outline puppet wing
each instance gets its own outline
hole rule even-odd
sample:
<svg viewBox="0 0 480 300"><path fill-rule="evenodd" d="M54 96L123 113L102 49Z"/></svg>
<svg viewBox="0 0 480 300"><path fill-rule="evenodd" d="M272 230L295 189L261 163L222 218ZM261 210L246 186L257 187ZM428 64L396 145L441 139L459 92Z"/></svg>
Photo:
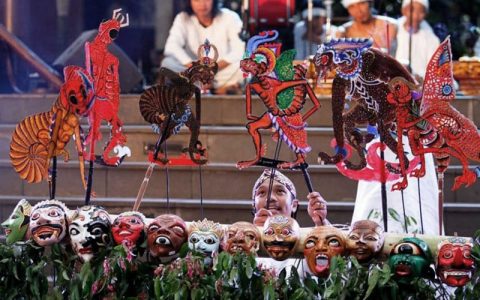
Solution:
<svg viewBox="0 0 480 300"><path fill-rule="evenodd" d="M439 46L428 63L423 86L423 97L420 109L420 115L422 115L436 105L434 104L439 101L447 102L451 102L455 97L452 56L450 38L448 36Z"/></svg>

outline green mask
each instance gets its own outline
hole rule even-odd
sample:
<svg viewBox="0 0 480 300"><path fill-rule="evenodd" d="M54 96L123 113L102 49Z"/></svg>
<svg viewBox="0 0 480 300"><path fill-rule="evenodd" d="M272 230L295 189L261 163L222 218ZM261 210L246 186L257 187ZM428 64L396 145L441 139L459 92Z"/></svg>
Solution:
<svg viewBox="0 0 480 300"><path fill-rule="evenodd" d="M7 220L0 225L5 229L6 236L6 240L7 244L12 244L16 242L24 239L29 223L29 218L31 211L31 206L25 199L20 200Z"/></svg>
<svg viewBox="0 0 480 300"><path fill-rule="evenodd" d="M410 283L412 279L419 277L427 277L431 274L430 265L432 256L428 246L425 242L417 238L404 238L396 244L391 252L388 262L390 267L394 273L396 279L401 283L406 284Z"/></svg>

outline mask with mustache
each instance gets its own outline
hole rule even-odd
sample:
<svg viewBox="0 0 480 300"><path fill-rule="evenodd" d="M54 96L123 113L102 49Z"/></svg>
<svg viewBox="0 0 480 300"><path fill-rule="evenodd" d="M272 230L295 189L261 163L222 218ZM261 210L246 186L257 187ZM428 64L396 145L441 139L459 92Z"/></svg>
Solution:
<svg viewBox="0 0 480 300"><path fill-rule="evenodd" d="M45 200L33 206L30 218L29 229L30 235L36 244L43 247L58 243L66 236L67 226L66 212L68 210L62 202L55 200Z"/></svg>
<svg viewBox="0 0 480 300"><path fill-rule="evenodd" d="M299 226L296 220L290 217L279 215L275 215L268 218L265 223L263 229L263 245L269 256L276 260L280 261L285 260L291 256L295 251L296 246L299 239Z"/></svg>

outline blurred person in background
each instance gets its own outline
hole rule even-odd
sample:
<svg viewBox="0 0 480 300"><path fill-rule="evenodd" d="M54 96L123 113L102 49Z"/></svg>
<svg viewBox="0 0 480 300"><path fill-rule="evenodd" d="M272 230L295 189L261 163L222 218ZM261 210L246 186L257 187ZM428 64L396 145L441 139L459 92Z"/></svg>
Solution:
<svg viewBox="0 0 480 300"><path fill-rule="evenodd" d="M409 67L413 75L420 81L424 76L428 62L438 46L440 41L429 24L425 20L429 7L429 0L403 0L402 5L402 17L398 19L397 48L395 58L404 65Z"/></svg>
<svg viewBox="0 0 480 300"><path fill-rule="evenodd" d="M369 38L373 39L373 46L382 50L392 55L395 53L395 42L397 31L396 21L394 19L384 16L373 15L371 9L371 0L342 0L342 4L348 12L352 19L352 20L340 26L337 32L337 37L356 38Z"/></svg>
<svg viewBox="0 0 480 300"><path fill-rule="evenodd" d="M243 80L243 76L238 64L242 58L245 46L243 41L239 38L239 34L242 24L240 17L234 12L225 8L219 8L218 0L187 0L185 9L176 16L167 39L164 53L165 57L162 62L162 66L177 72L181 72L191 65L192 61L197 60L197 50L200 45L204 43L206 39L218 49L219 56L217 61L219 70L215 78L213 85L213 90L217 93L221 94L228 93L237 93L241 92L240 85Z"/></svg>

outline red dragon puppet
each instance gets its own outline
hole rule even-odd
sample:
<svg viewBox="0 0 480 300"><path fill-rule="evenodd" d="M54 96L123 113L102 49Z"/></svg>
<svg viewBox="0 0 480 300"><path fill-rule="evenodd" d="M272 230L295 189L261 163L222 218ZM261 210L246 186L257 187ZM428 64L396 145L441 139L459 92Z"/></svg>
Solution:
<svg viewBox="0 0 480 300"><path fill-rule="evenodd" d="M423 86L423 96L418 110L412 110L418 113L411 113L415 100L414 86L399 77L390 82L390 93L387 100L396 106L397 124L397 130L399 138L398 151L403 151L401 140L402 134L405 129L408 133L409 141L413 154L421 157L423 163L425 153L433 153L438 163L439 178L443 178L443 174L449 165L450 156L454 156L459 159L463 168L463 174L456 177L452 190L456 190L463 185L469 186L476 182L478 171L477 167L477 173L468 169L468 160L480 162L480 135L474 123L455 109L450 103L455 99L455 92L453 84L452 60L450 40L448 37L436 50L428 65ZM407 187L406 170L402 168L403 180L395 184L392 188L401 190ZM411 176L423 176L425 172L424 163L421 168L410 173Z"/></svg>
<svg viewBox="0 0 480 300"><path fill-rule="evenodd" d="M95 160L102 164L110 166L118 166L122 161L124 157L131 155L130 149L125 146L126 138L122 132L122 123L118 116L118 112L120 103L120 87L118 71L119 65L118 58L108 51L108 47L115 39L118 35L120 28L129 25L128 13L125 16L120 13L121 9L114 10L112 19L102 22L99 27L98 33L94 40L85 44L86 64L86 68L94 80L94 84L96 95L96 100L94 105L88 116L90 128L86 141L90 146L88 153L87 159L93 161ZM101 156L95 158L95 145L102 137L100 131L100 126L103 119L111 126L110 138ZM115 152L117 156L110 156L111 151Z"/></svg>
<svg viewBox="0 0 480 300"><path fill-rule="evenodd" d="M391 134L395 123L395 106L387 101L388 83L393 77L402 77L413 84L415 80L406 69L392 57L372 47L372 39L333 39L321 46L314 57L314 61L318 74L319 80L334 68L336 72L332 88L332 112L333 126L336 143L336 154L331 156L324 152L319 152L319 159L320 163L336 164L343 161L348 169L361 170L367 166L364 147L378 134L387 147L400 157L406 169L409 163L404 154L398 155L397 148L397 142ZM355 164L346 159L347 154L345 140L355 149L360 158L360 162ZM344 113L345 100L354 101L355 105ZM368 134L362 134L358 129L356 125L368 125ZM387 163L387 169L393 172L399 173L398 168L391 164Z"/></svg>
<svg viewBox="0 0 480 300"><path fill-rule="evenodd" d="M61 88L59 96L50 111L28 116L17 125L12 137L10 147L10 156L12 165L21 178L30 183L37 183L45 180L52 181L52 176L50 168L50 162L52 158L63 155L65 162L69 160L70 154L65 148L73 135L78 154L81 179L86 190L86 184L84 168L84 151L82 143L82 133L79 118L88 114L94 102L93 80L85 70L77 66L66 66L64 70L65 82Z"/></svg>
<svg viewBox="0 0 480 300"><path fill-rule="evenodd" d="M237 167L241 169L257 164L262 158L262 141L259 130L273 128L277 131L273 137L282 139L296 155L296 160L292 162L284 162L279 165L280 168L293 168L305 163L305 156L311 149L307 143L306 126L305 122L320 106L319 102L305 78L306 69L301 65L292 66L292 61L296 50L287 51L277 58L274 51L266 45L261 44L275 40L278 36L278 31L266 31L249 39L244 59L239 63L242 71L253 76L253 81L246 86L246 105L247 119L251 121L247 125L248 132L252 137L255 146L256 156L253 160L237 162ZM252 91L258 95L267 108L267 112L259 116L253 116L252 111L252 101L251 97ZM313 107L303 115L300 112L306 101L306 93L313 103Z"/></svg>

